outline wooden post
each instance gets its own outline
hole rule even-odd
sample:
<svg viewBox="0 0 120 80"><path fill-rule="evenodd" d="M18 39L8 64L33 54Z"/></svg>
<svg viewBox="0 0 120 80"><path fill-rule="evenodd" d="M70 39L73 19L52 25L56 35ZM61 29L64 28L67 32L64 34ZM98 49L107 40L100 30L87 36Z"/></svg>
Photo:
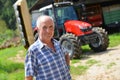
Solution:
<svg viewBox="0 0 120 80"><path fill-rule="evenodd" d="M33 31L32 26L30 15L26 1L27 0L18 0L14 5L14 10L16 6L18 11L19 16L18 15L17 18L19 17L20 18L20 23L18 23L18 25L22 25L22 30L25 41L24 47L27 49L34 41Z"/></svg>

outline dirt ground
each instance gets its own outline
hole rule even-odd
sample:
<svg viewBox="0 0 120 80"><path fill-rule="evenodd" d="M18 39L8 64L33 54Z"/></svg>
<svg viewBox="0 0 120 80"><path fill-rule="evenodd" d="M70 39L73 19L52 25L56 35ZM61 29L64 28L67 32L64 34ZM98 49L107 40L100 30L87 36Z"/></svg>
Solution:
<svg viewBox="0 0 120 80"><path fill-rule="evenodd" d="M108 48L108 50L104 52L96 53L95 54L92 52L94 54L88 53L86 53L88 57L89 58L83 59L81 61L83 65L86 61L87 61L91 59L93 59L99 61L99 65L97 64L92 65L86 72L85 74L78 76L75 77L74 80L120 80L120 44L119 46L111 48Z"/></svg>

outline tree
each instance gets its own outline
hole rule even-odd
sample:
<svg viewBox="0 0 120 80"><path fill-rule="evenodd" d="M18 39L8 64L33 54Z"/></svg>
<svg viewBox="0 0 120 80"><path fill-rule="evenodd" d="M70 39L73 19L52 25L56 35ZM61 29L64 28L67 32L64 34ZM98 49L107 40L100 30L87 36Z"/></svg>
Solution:
<svg viewBox="0 0 120 80"><path fill-rule="evenodd" d="M15 13L13 8L13 4L18 0L0 0L0 13L1 11L0 15L0 19L3 19L6 23L8 28L14 30L16 29L16 22ZM28 7L31 7L35 1L36 0L27 0L28 4Z"/></svg>
<svg viewBox="0 0 120 80"><path fill-rule="evenodd" d="M0 2L0 16L2 13L1 14L2 10L3 5L1 1Z"/></svg>

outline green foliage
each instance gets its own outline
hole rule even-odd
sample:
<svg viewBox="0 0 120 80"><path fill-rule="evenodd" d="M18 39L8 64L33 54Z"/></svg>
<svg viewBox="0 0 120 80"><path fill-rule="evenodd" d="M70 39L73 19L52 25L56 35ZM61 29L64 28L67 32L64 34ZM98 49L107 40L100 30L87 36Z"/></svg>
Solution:
<svg viewBox="0 0 120 80"><path fill-rule="evenodd" d="M14 2L13 0L12 1L10 0L5 1L1 0L1 1L3 5L2 9L1 13L2 11L1 15L1 19L3 19L6 23L9 29L11 29L15 30L16 29L15 26L16 25L15 22L15 16L13 6L12 6Z"/></svg>
<svg viewBox="0 0 120 80"><path fill-rule="evenodd" d="M31 8L37 0L26 0L27 2L28 8Z"/></svg>
<svg viewBox="0 0 120 80"><path fill-rule="evenodd" d="M13 8L13 4L18 0L0 0L0 19L4 20L7 25L8 28L14 30L16 29L16 22L15 13ZM36 0L27 0L29 8L30 7L31 7L35 1Z"/></svg>
<svg viewBox="0 0 120 80"><path fill-rule="evenodd" d="M16 36L18 36L15 31L7 29L7 30L0 34L0 45L6 41ZM4 33L4 34L3 35L3 33Z"/></svg>
<svg viewBox="0 0 120 80"><path fill-rule="evenodd" d="M0 45L4 43L6 41L14 37L19 35L18 30L17 32L17 28L16 30L12 30L8 29L6 24L4 20L0 20Z"/></svg>
<svg viewBox="0 0 120 80"><path fill-rule="evenodd" d="M1 0L0 1L0 15L1 15L3 5ZM0 17L1 17L2 16L0 16Z"/></svg>
<svg viewBox="0 0 120 80"><path fill-rule="evenodd" d="M13 7L13 4L18 0L0 0L0 13L1 11L0 16L0 45L4 43L6 41L15 36L16 36L16 30L15 32L16 28L16 24L15 15ZM29 8L30 7L31 7L35 1L36 0L27 0ZM10 29L12 30L8 30L8 28Z"/></svg>
<svg viewBox="0 0 120 80"><path fill-rule="evenodd" d="M1 20L0 21L0 34L3 34L7 28L5 21Z"/></svg>

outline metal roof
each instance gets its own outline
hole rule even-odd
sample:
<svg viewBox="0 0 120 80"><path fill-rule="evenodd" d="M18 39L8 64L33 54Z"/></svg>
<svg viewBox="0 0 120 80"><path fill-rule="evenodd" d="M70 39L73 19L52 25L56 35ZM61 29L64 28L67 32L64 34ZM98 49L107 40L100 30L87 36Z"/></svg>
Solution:
<svg viewBox="0 0 120 80"><path fill-rule="evenodd" d="M36 10L44 6L46 6L50 4L54 3L54 0L37 0L33 6L31 7L29 11L32 12L30 11Z"/></svg>
<svg viewBox="0 0 120 80"><path fill-rule="evenodd" d="M37 0L33 6L31 7L29 11L32 12L30 11L36 10L44 6L46 6L55 2L60 1L73 1L74 3L74 0ZM120 0L79 0L76 2L75 0L75 3L79 3L92 4L99 3L108 2L112 2L112 1L116 2L116 1L120 2Z"/></svg>

